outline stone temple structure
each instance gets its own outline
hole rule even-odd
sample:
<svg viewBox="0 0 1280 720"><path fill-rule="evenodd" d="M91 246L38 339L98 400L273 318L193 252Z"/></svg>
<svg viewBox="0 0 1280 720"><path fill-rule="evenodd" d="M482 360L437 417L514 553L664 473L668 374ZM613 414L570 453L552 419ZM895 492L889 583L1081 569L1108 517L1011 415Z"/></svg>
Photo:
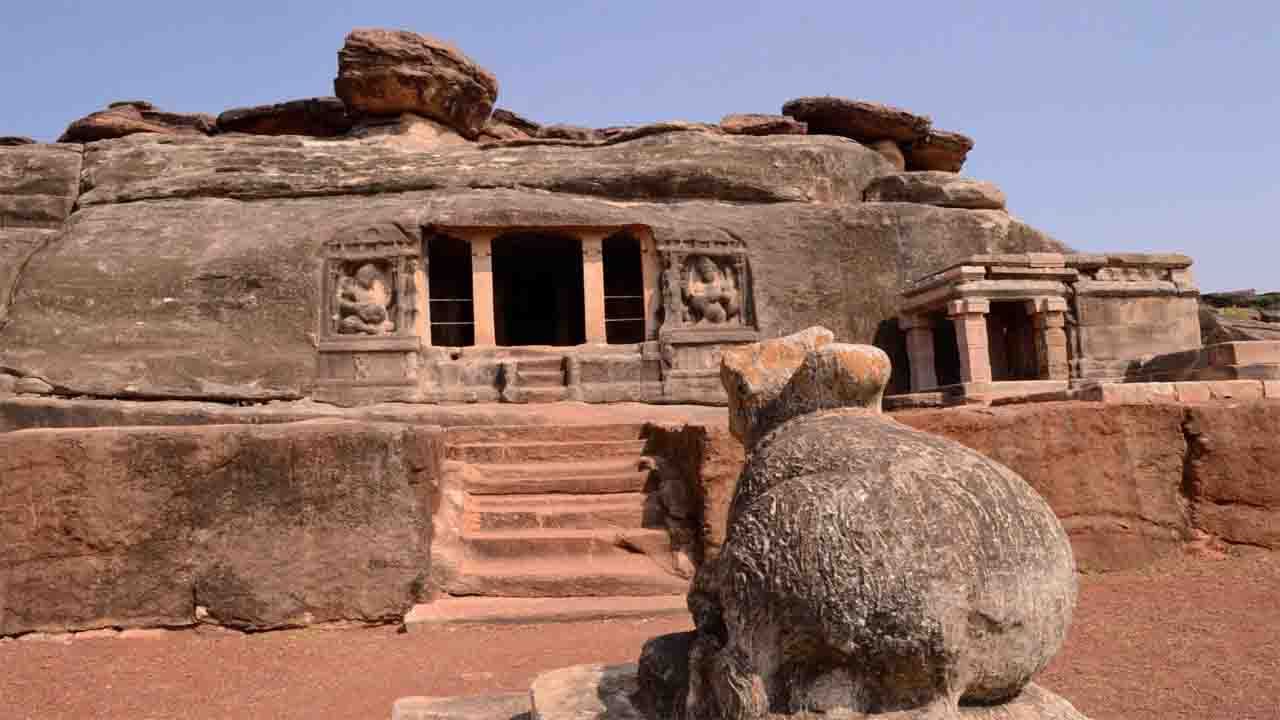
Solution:
<svg viewBox="0 0 1280 720"><path fill-rule="evenodd" d="M388 401L419 403L580 401L724 404L717 376L723 349L820 324L851 340L883 346L900 368L889 392L908 392L905 332L898 325L900 293L911 282L976 254L1063 253L1065 245L1009 215L999 188L957 175L974 141L933 127L929 117L874 103L827 97L790 100L781 115L733 114L716 124L677 121L598 129L539 124L496 106L498 79L449 44L403 31L356 30L340 51L334 98L312 98L209 115L165 112L144 101L124 101L72 123L56 145L18 142L0 149L0 389L79 397L256 402L309 399L349 406Z"/></svg>
<svg viewBox="0 0 1280 720"><path fill-rule="evenodd" d="M700 634L677 657L746 669L731 676L779 697L777 708L837 706L826 699L862 695L864 708L933 706L980 718L970 701L1057 703L1026 681L1057 646L1071 605L1063 568L1126 569L1212 541L1280 549L1280 495L1255 479L1276 476L1280 406L1232 402L1280 398L1280 344L1224 335L1202 348L1187 257L1082 254L1012 216L1000 188L959 174L975 142L918 114L881 104L831 97L792 98L777 114L733 113L716 123L669 121L606 129L538 123L498 106L498 79L448 43L401 31L354 30L338 52L334 95L207 114L166 112L143 100L122 101L71 123L56 144L0 137L0 637L215 624L248 632L334 623L402 623L409 629L500 609L571 614L590 604L684 613L692 580ZM784 611L732 586L738 571L812 582L802 570L831 560L804 543L774 563L754 546L777 538L729 528L769 525L758 501L775 483L795 511L858 569L867 558L834 537L892 526L928 548L950 539L973 553L956 572L886 551L896 578L924 569L974 590L971 598L876 595L907 636L936 619L949 632L875 662L911 664L912 689L873 685L847 672L848 648L784 667L754 654L780 650L767 634L794 611L816 647L865 619L797 590ZM952 527L971 522L993 541L945 537L895 514L904 501L942 507ZM897 426L868 411L884 394L886 407L979 403L990 407L901 413L902 424L949 437L1017 471ZM962 501L922 490L923 476L953 480L1013 515L977 517ZM815 325L872 350L831 350L774 341ZM751 693L703 688L702 699L756 716ZM888 449L911 477L875 474L864 462ZM887 488L894 502L858 506L860 491ZM1000 649L998 666L974 662L969 646ZM1058 528L1019 477L1034 485L1062 520ZM1006 703L988 717L1037 717ZM822 434L852 437L847 444L815 447ZM760 449L737 494L747 449ZM1030 585L1011 575L1014 567L1039 573ZM808 470L783 460L812 455Z"/></svg>

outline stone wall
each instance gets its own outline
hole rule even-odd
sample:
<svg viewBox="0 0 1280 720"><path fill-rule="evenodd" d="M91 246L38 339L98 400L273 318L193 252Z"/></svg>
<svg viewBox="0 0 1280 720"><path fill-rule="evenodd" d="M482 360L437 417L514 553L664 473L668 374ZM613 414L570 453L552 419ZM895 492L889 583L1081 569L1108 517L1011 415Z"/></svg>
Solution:
<svg viewBox="0 0 1280 720"><path fill-rule="evenodd" d="M215 425L196 427L131 427L30 430L0 434L0 635L211 623L252 630L341 621L374 622L399 621L405 611L428 594L431 521L444 450L439 430L429 427L323 420L275 425Z"/></svg>
<svg viewBox="0 0 1280 720"><path fill-rule="evenodd" d="M1273 441L1280 429L1280 402L1259 401L1242 403L1162 404L1045 403L989 408L960 408L895 413L892 417L908 425L954 439L1014 469L1048 500L1070 535L1079 568L1090 572L1138 567L1191 546L1221 544L1280 549L1280 452ZM702 547L714 550L722 542L727 513L742 460L741 447L723 430L689 426L654 430L655 449L667 456L701 452L700 458L674 460L668 467L683 473L682 481L692 489L693 511L685 514Z"/></svg>

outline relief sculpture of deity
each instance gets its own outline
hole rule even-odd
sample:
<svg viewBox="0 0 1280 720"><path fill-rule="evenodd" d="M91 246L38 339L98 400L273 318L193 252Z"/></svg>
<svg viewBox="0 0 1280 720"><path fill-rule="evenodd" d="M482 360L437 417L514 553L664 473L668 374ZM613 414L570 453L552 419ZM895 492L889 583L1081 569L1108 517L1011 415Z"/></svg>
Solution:
<svg viewBox="0 0 1280 720"><path fill-rule="evenodd" d="M685 274L682 290L682 297L691 322L695 324L724 324L740 317L741 301L739 289L731 266L722 266L709 256L701 255L693 258Z"/></svg>
<svg viewBox="0 0 1280 720"><path fill-rule="evenodd" d="M352 275L343 275L338 282L336 302L337 306L338 332L345 334L385 335L394 332L395 324L391 317L392 293L385 275L377 266L371 263L364 263Z"/></svg>

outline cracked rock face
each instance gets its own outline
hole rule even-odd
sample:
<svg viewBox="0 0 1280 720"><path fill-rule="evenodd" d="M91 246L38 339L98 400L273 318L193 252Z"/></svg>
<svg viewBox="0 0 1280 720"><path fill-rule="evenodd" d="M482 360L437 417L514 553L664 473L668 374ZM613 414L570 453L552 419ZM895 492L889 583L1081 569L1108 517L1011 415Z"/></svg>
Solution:
<svg viewBox="0 0 1280 720"><path fill-rule="evenodd" d="M959 703L1005 703L1018 697L1058 650L1065 637L1076 595L1073 558L1065 533L1046 502L1014 472L957 443L909 428L879 414L879 396L889 375L888 360L876 348L830 343L830 332L811 330L726 355L722 376L735 408L752 408L733 421L751 449L731 508L728 536L719 558L700 569L689 601L698 629L690 649L686 716L692 718L750 718L810 711L908 712L907 717L960 717Z"/></svg>

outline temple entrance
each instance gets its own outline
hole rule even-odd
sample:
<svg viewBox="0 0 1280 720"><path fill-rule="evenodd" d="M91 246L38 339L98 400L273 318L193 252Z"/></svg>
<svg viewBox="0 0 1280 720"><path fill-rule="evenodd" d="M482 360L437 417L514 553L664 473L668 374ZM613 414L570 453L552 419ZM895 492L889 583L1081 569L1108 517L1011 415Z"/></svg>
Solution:
<svg viewBox="0 0 1280 720"><path fill-rule="evenodd" d="M627 232L621 232L604 239L602 246L605 297L604 302L607 344L623 344L642 343L645 338L645 314L643 273L641 265L641 248L639 240Z"/></svg>
<svg viewBox="0 0 1280 720"><path fill-rule="evenodd" d="M511 233L497 237L492 244L492 262L495 334L498 346L544 345L567 346L582 344L585 340L583 261L580 242L573 237L540 233Z"/></svg>
<svg viewBox="0 0 1280 720"><path fill-rule="evenodd" d="M958 339L953 321L945 313L930 313L930 323L933 336L934 367L937 386L942 387L961 383L961 374Z"/></svg>
<svg viewBox="0 0 1280 720"><path fill-rule="evenodd" d="M1027 313L1025 301L1011 302L991 302L987 317L988 337L992 377L992 381L1012 381L1035 380L1039 378L1039 366L1036 348L1035 332L1031 317Z"/></svg>

